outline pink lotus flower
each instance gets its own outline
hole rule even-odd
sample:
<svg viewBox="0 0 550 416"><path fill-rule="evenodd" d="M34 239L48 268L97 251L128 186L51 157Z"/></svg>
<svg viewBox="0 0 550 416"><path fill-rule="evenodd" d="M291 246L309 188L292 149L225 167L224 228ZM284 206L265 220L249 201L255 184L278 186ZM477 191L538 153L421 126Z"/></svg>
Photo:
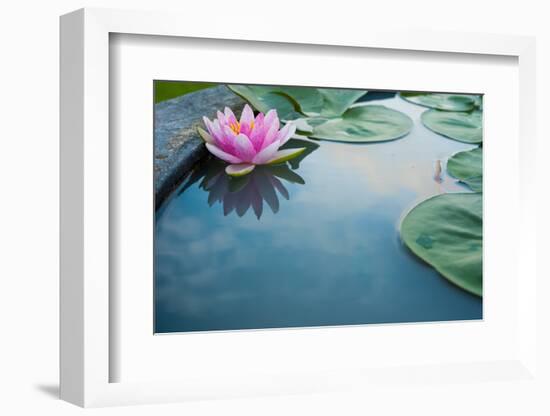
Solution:
<svg viewBox="0 0 550 416"><path fill-rule="evenodd" d="M280 125L276 109L272 109L265 114L259 113L255 118L251 107L246 103L239 122L230 108L226 107L223 113L217 111L217 119L213 121L203 117L208 132L199 127L198 132L206 143L207 149L215 156L229 164L225 170L228 175L235 176L240 176L248 174L258 165L283 163L301 154L306 148L278 150L295 134L296 126L289 122L283 128L279 129Z"/></svg>

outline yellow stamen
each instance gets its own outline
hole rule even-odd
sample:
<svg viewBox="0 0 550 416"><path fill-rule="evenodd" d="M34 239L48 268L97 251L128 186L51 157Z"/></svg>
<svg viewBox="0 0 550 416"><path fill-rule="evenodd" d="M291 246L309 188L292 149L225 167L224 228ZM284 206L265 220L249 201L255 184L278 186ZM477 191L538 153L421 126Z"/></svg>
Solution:
<svg viewBox="0 0 550 416"><path fill-rule="evenodd" d="M241 124L238 122L232 122L234 123L230 123L229 126L231 129L236 135L240 133L241 131ZM250 124L250 131L254 129L255 124L254 121L251 121Z"/></svg>
<svg viewBox="0 0 550 416"><path fill-rule="evenodd" d="M239 134L240 132L240 124L239 122L235 122L230 124L230 127L235 134Z"/></svg>

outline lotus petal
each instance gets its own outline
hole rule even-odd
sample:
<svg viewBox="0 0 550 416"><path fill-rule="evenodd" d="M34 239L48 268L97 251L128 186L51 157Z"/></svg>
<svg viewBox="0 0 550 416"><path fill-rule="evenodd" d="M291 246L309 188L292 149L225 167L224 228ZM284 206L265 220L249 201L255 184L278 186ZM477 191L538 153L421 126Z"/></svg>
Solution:
<svg viewBox="0 0 550 416"><path fill-rule="evenodd" d="M242 163L240 164L232 164L228 166L227 166L225 170L227 174L234 177L238 177L246 175L254 170L255 166L254 164Z"/></svg>
<svg viewBox="0 0 550 416"><path fill-rule="evenodd" d="M250 131L249 137L254 146L257 151L261 150L263 142L264 134L264 117L263 113L259 113L256 117L255 121L255 125L251 132Z"/></svg>
<svg viewBox="0 0 550 416"><path fill-rule="evenodd" d="M275 141L270 145L265 148L258 153L257 153L252 162L256 164L264 164L268 162L277 152L280 146L280 142L279 141Z"/></svg>
<svg viewBox="0 0 550 416"><path fill-rule="evenodd" d="M233 112L229 107L225 107L224 111L225 119L226 123L233 124L233 123L237 123L237 119Z"/></svg>
<svg viewBox="0 0 550 416"><path fill-rule="evenodd" d="M217 113L217 117L218 123L222 126L226 124L226 120L225 116L222 112L218 110Z"/></svg>
<svg viewBox="0 0 550 416"><path fill-rule="evenodd" d="M211 136L214 140L219 141L223 136L222 128L217 120L213 122L211 122L208 118L204 117L203 116L203 120L208 131Z"/></svg>
<svg viewBox="0 0 550 416"><path fill-rule="evenodd" d="M261 148L263 149L269 146L274 142L277 140L278 134L278 123L272 123L269 128L265 133L262 143ZM268 127L263 127L266 128Z"/></svg>
<svg viewBox="0 0 550 416"><path fill-rule="evenodd" d="M207 143L214 144L214 140L210 134L200 127L197 128L198 132L202 139Z"/></svg>
<svg viewBox="0 0 550 416"><path fill-rule="evenodd" d="M234 146L234 154L244 162L252 162L256 154L256 152L250 140L245 134L240 134L235 137Z"/></svg>
<svg viewBox="0 0 550 416"><path fill-rule="evenodd" d="M273 125L275 125L277 130L279 129L279 122L278 115L276 110L272 109L273 110L269 110L265 116L264 121L264 127L266 131L270 129Z"/></svg>
<svg viewBox="0 0 550 416"><path fill-rule="evenodd" d="M254 122L254 114L251 108L248 104L246 104L243 109L240 120L240 123L250 125L253 120Z"/></svg>
<svg viewBox="0 0 550 416"><path fill-rule="evenodd" d="M229 163L236 164L238 164L242 162L242 160L235 156L228 153L227 153L215 145L214 144L206 143L206 146L209 151L215 156Z"/></svg>
<svg viewBox="0 0 550 416"><path fill-rule="evenodd" d="M273 157L268 161L268 164L277 164L285 162L294 158L301 154L302 152L306 150L306 148L298 148L296 149L286 149L277 151Z"/></svg>
<svg viewBox="0 0 550 416"><path fill-rule="evenodd" d="M280 130L277 136L277 140L279 140L281 144L282 145L286 143L294 134L296 131L296 126L292 123L289 122Z"/></svg>

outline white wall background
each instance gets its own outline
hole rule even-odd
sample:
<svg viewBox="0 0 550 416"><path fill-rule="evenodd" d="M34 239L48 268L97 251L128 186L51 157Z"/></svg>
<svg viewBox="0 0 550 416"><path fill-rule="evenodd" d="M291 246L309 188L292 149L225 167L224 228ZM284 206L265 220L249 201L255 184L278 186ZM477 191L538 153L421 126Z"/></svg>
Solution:
<svg viewBox="0 0 550 416"><path fill-rule="evenodd" d="M58 346L58 16L83 6L186 11L185 1L155 0L90 0L86 1L52 0L13 0L2 4L0 11L0 124L0 180L2 195L0 210L0 413L5 415L38 414L70 415L80 413L81 409L57 400ZM195 5L204 9L203 14L189 17L208 23L208 13L222 13L239 25L248 23L239 19L240 11L256 9L266 19L281 20L281 30L292 24L302 25L306 31L308 25L344 18L351 25L379 24L385 21L406 26L442 30L536 35L538 39L538 92L539 170L532 172L540 191L540 215L549 211L547 173L541 168L549 151L547 121L550 116L550 104L544 97L550 93L550 13L546 10L544 1L524 0L511 2L468 0L394 0L385 2L341 0L326 3L293 0L259 1L238 0L222 1L208 0ZM385 396L370 397L351 393L190 403L185 404L92 410L93 414L108 415L144 414L229 415L254 415L415 414L462 415L466 414L535 415L549 411L536 405L535 397L539 392L502 385L487 395L467 386L440 386L430 389L419 387L395 396L390 389ZM548 220L541 215L539 237L541 254L549 248L544 236L549 231ZM539 289L549 293L547 285ZM544 275L550 276L546 265Z"/></svg>

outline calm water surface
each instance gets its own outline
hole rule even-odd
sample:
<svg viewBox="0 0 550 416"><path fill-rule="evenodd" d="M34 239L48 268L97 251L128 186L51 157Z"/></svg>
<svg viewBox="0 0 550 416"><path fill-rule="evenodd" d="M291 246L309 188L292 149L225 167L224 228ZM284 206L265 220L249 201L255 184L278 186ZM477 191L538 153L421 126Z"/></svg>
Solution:
<svg viewBox="0 0 550 416"><path fill-rule="evenodd" d="M373 102L403 111L414 119L413 131L405 138L391 142L361 145L325 142L309 145L308 155L291 166L259 169L246 180L232 181L223 172L224 166L211 159L204 160L157 212L156 223L155 332L173 332L357 324L478 319L482 318L482 300L454 286L430 267L414 257L399 240L399 223L404 214L417 203L433 195L448 192L469 192L445 173L445 163L450 155L474 147L444 138L422 127L419 116L425 109L395 97ZM301 147L303 143L295 142L292 146Z"/></svg>

